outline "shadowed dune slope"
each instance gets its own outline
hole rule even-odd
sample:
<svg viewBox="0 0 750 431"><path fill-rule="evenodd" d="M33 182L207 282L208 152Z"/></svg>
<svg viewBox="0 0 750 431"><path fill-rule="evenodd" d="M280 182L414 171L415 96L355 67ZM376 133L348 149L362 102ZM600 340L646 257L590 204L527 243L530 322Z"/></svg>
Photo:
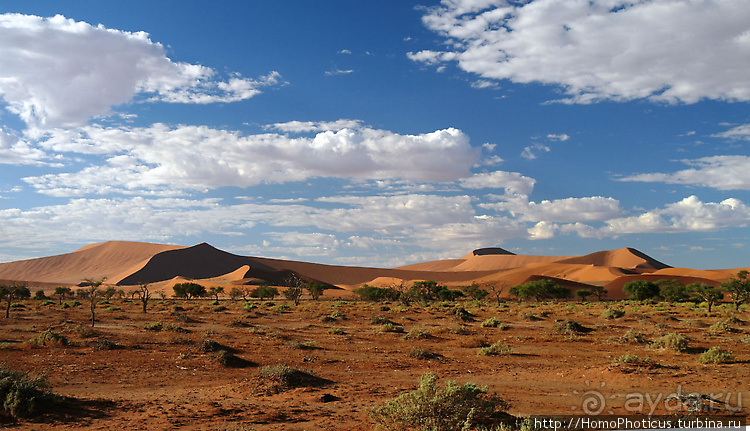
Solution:
<svg viewBox="0 0 750 431"><path fill-rule="evenodd" d="M670 266L658 261L643 253L633 248L623 248L615 250L602 251L578 257L573 257L557 261L558 263L589 264L597 266L634 269L650 271L670 268Z"/></svg>
<svg viewBox="0 0 750 431"><path fill-rule="evenodd" d="M235 272L243 266L256 267L261 265L252 258L237 255L217 249L205 242L194 246L177 250L170 250L153 255L143 267L120 280L117 284L122 285L133 285L141 283L153 283L171 279L178 276L190 279L208 279ZM245 274L234 276L244 278ZM264 267L266 271L274 268Z"/></svg>
<svg viewBox="0 0 750 431"><path fill-rule="evenodd" d="M124 285L134 285L142 282L151 283L169 280L175 277L183 277L187 279L210 279L224 276L231 273L234 279L253 278L264 279L277 284L288 276L290 271L307 280L313 280L332 285L355 285L365 283L382 276L389 276L404 279L433 280L444 282L469 280L487 274L426 272L357 267L337 266L263 258L240 256L217 249L205 242L192 247L168 251L156 254L141 268L130 275L121 279L117 284ZM249 270L242 275L235 272L243 266L248 266Z"/></svg>
<svg viewBox="0 0 750 431"><path fill-rule="evenodd" d="M85 246L73 252L61 255L4 263L0 264L0 279L11 280L33 283L78 284L86 278L99 279L105 277L112 282L116 282L117 275L161 252L183 248L182 246L146 243L117 241L110 241Z"/></svg>

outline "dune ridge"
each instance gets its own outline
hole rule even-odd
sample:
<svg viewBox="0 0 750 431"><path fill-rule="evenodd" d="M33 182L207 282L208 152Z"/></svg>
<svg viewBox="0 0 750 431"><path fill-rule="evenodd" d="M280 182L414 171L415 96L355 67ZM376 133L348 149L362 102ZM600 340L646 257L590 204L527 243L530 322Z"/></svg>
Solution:
<svg viewBox="0 0 750 431"><path fill-rule="evenodd" d="M34 286L75 285L87 278L107 278L108 282L122 286L132 286L141 283L157 284L159 289L167 289L178 281L197 280L208 285L283 284L293 275L305 281L315 281L334 287L350 290L366 283L378 286L409 284L415 281L433 280L453 287L473 283L483 285L491 284L508 287L543 278L550 278L572 289L601 286L610 291L608 298L623 298L622 285L628 281L639 279L655 280L664 278L679 279L687 283L697 281L718 284L726 280L738 270L696 270L671 267L633 248L601 251L581 256L551 256L517 255L500 248L477 249L460 258L426 262L391 268L341 266L239 255L220 250L204 242L191 247L126 241L110 241L84 246L73 252L61 255L4 263L0 263L0 280L19 282Z"/></svg>

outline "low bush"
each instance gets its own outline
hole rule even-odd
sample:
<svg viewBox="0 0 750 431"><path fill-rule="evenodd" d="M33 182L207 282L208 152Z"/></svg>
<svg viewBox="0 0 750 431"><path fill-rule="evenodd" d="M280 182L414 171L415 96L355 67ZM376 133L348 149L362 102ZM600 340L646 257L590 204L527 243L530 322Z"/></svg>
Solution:
<svg viewBox="0 0 750 431"><path fill-rule="evenodd" d="M35 338L29 340L29 344L34 348L38 348L44 346L67 346L69 343L66 337L55 332L50 329L46 329L48 330L43 331Z"/></svg>
<svg viewBox="0 0 750 431"><path fill-rule="evenodd" d="M440 357L440 355L431 351L427 349L419 348L415 348L410 351L407 356L411 358L423 360L436 359Z"/></svg>
<svg viewBox="0 0 750 431"><path fill-rule="evenodd" d="M708 350L700 355L699 362L706 364L713 363L713 364L730 362L734 360L734 354L730 351L726 351L718 346L713 346Z"/></svg>
<svg viewBox="0 0 750 431"><path fill-rule="evenodd" d="M556 323L553 327L553 331L559 333L569 335L576 335L593 331L593 329L585 327L574 321L566 320Z"/></svg>
<svg viewBox="0 0 750 431"><path fill-rule="evenodd" d="M600 317L605 319L612 320L619 318L625 315L627 313L622 309L612 308L608 308L603 312L601 313Z"/></svg>
<svg viewBox="0 0 750 431"><path fill-rule="evenodd" d="M483 327L487 327L504 329L508 329L508 326L503 323L498 319L496 317L492 317L488 319L487 319L481 323L482 328Z"/></svg>
<svg viewBox="0 0 750 431"><path fill-rule="evenodd" d="M625 344L644 344L648 342L646 338L639 332L632 329L629 329L623 336L618 339L619 342Z"/></svg>
<svg viewBox="0 0 750 431"><path fill-rule="evenodd" d="M277 393L289 389L300 387L313 387L322 386L332 382L328 380L314 375L314 374L292 367L282 364L277 365L271 365L262 367L259 371L259 377L266 385L265 392L270 393Z"/></svg>
<svg viewBox="0 0 750 431"><path fill-rule="evenodd" d="M405 340L428 339L432 337L431 333L429 331L419 327L413 327L404 337Z"/></svg>
<svg viewBox="0 0 750 431"><path fill-rule="evenodd" d="M735 329L731 327L729 323L726 321L717 321L709 327L709 331L715 333L730 333L735 332Z"/></svg>
<svg viewBox="0 0 750 431"><path fill-rule="evenodd" d="M57 398L57 397L50 393L46 381L43 377L31 377L27 374L23 372L11 369L4 364L0 364L0 411L3 415L18 418L31 417L47 409L48 405L52 404Z"/></svg>
<svg viewBox="0 0 750 431"><path fill-rule="evenodd" d="M479 351L479 355L486 356L503 356L511 354L513 350L512 347L505 343L498 341L487 347L481 348Z"/></svg>
<svg viewBox="0 0 750 431"><path fill-rule="evenodd" d="M405 332L404 327L394 323L386 323L382 325L381 326L379 330L379 331L385 333L401 333Z"/></svg>
<svg viewBox="0 0 750 431"><path fill-rule="evenodd" d="M419 385L416 390L402 394L369 412L370 416L377 424L380 430L422 430L449 431L487 427L498 424L509 415L501 412L509 406L495 394L488 394L488 388L469 383L460 386L450 380L441 388L437 383L437 376L431 373L427 373L419 378Z"/></svg>
<svg viewBox="0 0 750 431"><path fill-rule="evenodd" d="M215 356L218 362L222 365L227 367L236 368L243 368L253 366L257 366L257 364L237 356L233 353L229 351L221 349L215 352Z"/></svg>
<svg viewBox="0 0 750 431"><path fill-rule="evenodd" d="M677 333L669 333L657 339L652 342L651 345L652 348L674 350L672 351L681 352L687 350L689 343L689 338L683 334Z"/></svg>
<svg viewBox="0 0 750 431"><path fill-rule="evenodd" d="M297 339L293 339L286 343L287 347L300 350L311 350L318 349L316 342L311 340L309 341L302 341Z"/></svg>

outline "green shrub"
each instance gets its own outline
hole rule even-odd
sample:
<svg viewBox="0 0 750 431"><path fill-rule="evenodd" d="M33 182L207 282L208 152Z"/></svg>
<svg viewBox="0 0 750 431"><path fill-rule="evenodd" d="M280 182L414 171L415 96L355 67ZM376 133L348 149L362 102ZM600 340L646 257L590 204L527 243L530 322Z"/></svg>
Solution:
<svg viewBox="0 0 750 431"><path fill-rule="evenodd" d="M553 330L558 333L569 335L575 335L589 332L593 331L593 329L585 327L574 321L565 320L557 323L553 326Z"/></svg>
<svg viewBox="0 0 750 431"><path fill-rule="evenodd" d="M39 305L43 306L47 306L56 304L56 302L52 300L45 300Z"/></svg>
<svg viewBox="0 0 750 431"><path fill-rule="evenodd" d="M429 331L419 327L413 327L404 337L405 340L424 339L428 339L432 337Z"/></svg>
<svg viewBox="0 0 750 431"><path fill-rule="evenodd" d="M512 347L505 343L498 341L487 347L484 347L479 350L479 355L486 356L503 356L511 354L513 350Z"/></svg>
<svg viewBox="0 0 750 431"><path fill-rule="evenodd" d="M376 315L378 316L373 316L371 319L371 324L375 325L392 324L396 324L393 322L385 316L383 315Z"/></svg>
<svg viewBox="0 0 750 431"><path fill-rule="evenodd" d="M689 338L683 334L677 333L669 333L653 341L651 347L659 349L667 349L672 350L677 352L681 352L685 351L688 347L689 343Z"/></svg>
<svg viewBox="0 0 750 431"><path fill-rule="evenodd" d="M393 323L386 323L380 326L380 332L387 333L401 333L405 332L403 326Z"/></svg>
<svg viewBox="0 0 750 431"><path fill-rule="evenodd" d="M41 332L37 337L30 340L29 341L32 347L38 347L51 345L66 346L68 345L68 341L66 337L57 333L52 331L50 328L46 330Z"/></svg>
<svg viewBox="0 0 750 431"><path fill-rule="evenodd" d="M629 329L623 336L618 339L619 342L625 344L642 344L648 342L644 336L639 332L632 329Z"/></svg>
<svg viewBox="0 0 750 431"><path fill-rule="evenodd" d="M315 387L324 385L330 383L329 380L321 378L310 373L283 364L266 366L262 367L259 371L259 377L267 382L270 386L265 390L270 393L277 393L287 389L299 387Z"/></svg>
<svg viewBox="0 0 750 431"><path fill-rule="evenodd" d="M709 330L714 333L730 333L736 331L730 325L727 321L717 321L709 327Z"/></svg>
<svg viewBox="0 0 750 431"><path fill-rule="evenodd" d="M31 377L26 373L10 369L4 364L0 366L0 413L16 418L30 417L46 409L48 405L55 401L56 397L49 392L47 384L43 377Z"/></svg>
<svg viewBox="0 0 750 431"><path fill-rule="evenodd" d="M181 327L177 325L170 323L165 323L161 321L157 322L144 325L144 329L157 332L160 331L190 332Z"/></svg>
<svg viewBox="0 0 750 431"><path fill-rule="evenodd" d="M625 315L627 313L622 309L612 308L608 308L603 312L601 313L600 317L605 319L612 320L619 318Z"/></svg>
<svg viewBox="0 0 750 431"><path fill-rule="evenodd" d="M226 350L221 349L215 352L215 356L218 362L222 365L227 367L236 368L243 368L251 366L257 366L257 364L246 360L237 356L233 353Z"/></svg>
<svg viewBox="0 0 750 431"><path fill-rule="evenodd" d="M279 313L283 313L288 311L291 307L290 305L286 304L282 304L275 307L274 310L275 311Z"/></svg>
<svg viewBox="0 0 750 431"><path fill-rule="evenodd" d="M481 323L481 327L485 327L497 328L504 324L501 321L495 317L492 317L487 319Z"/></svg>
<svg viewBox="0 0 750 431"><path fill-rule="evenodd" d="M440 357L440 355L433 352L427 349L419 348L414 348L406 355L411 358L423 360L435 359Z"/></svg>
<svg viewBox="0 0 750 431"><path fill-rule="evenodd" d="M474 429L481 426L491 426L498 423L503 414L500 410L507 409L508 405L495 394L488 394L488 388L469 383L460 386L449 380L442 389L437 383L437 376L431 373L420 376L418 388L414 391L404 393L369 412L370 416L377 424L380 430L420 430L451 431L465 429Z"/></svg>
<svg viewBox="0 0 750 431"><path fill-rule="evenodd" d="M724 363L729 362L734 360L734 356L732 352L724 350L718 346L714 346L705 352L701 354L699 358L699 362L706 364L711 363Z"/></svg>
<svg viewBox="0 0 750 431"><path fill-rule="evenodd" d="M253 310L257 308L257 306L255 303L247 302L243 305L243 308L248 311L249 311Z"/></svg>
<svg viewBox="0 0 750 431"><path fill-rule="evenodd" d="M295 349L304 350L309 350L318 349L316 342L311 340L309 341L302 341L297 339L293 339L286 343L287 347Z"/></svg>

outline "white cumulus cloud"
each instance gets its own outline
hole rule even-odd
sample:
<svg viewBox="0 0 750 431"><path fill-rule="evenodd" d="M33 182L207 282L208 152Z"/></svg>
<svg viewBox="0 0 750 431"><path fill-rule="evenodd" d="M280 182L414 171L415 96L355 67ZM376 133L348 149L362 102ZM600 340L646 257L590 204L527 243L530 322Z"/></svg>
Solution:
<svg viewBox="0 0 750 431"><path fill-rule="evenodd" d="M10 111L17 115L31 128L45 129L55 127L79 126L93 117L110 115L112 107L129 102L136 98L176 103L197 103L228 102L246 99L259 93L261 87L280 83L280 76L276 71L257 79L244 78L236 74L225 80L216 79L216 70L204 66L174 61L167 57L163 45L152 41L147 33L122 31L72 20L59 15L49 18L18 14L2 14L0 18L0 82L0 95Z"/></svg>
<svg viewBox="0 0 750 431"><path fill-rule="evenodd" d="M322 131L311 137L294 138L274 133L244 136L240 133L201 126L168 126L161 123L145 128L110 128L99 126L86 126L77 133L66 131L41 144L54 151L105 155L107 160L101 165L93 165L76 172L56 173L24 178L40 192L57 196L79 196L114 193L171 195L188 190L206 190L226 186L247 187L263 183L282 183L320 177L366 180L400 179L409 181L448 182L466 177L479 159L481 150L470 146L468 137L458 129L451 128L417 135L404 135L363 126L356 128Z"/></svg>
<svg viewBox="0 0 750 431"><path fill-rule="evenodd" d="M738 155L721 155L701 158L693 160L682 160L683 163L694 167L671 173L648 173L629 176L620 179L620 181L639 182L659 182L673 184L694 185L713 188L721 190L750 190L750 157Z"/></svg>
<svg viewBox="0 0 750 431"><path fill-rule="evenodd" d="M408 54L412 60L432 64L455 62L462 69L487 79L508 80L518 83L535 82L562 86L569 102L588 103L604 100L623 101L641 99L671 103L694 103L702 99L750 101L750 2L734 0L592 0L535 0L519 2L504 0L443 0L440 6L428 8L423 20L426 27L445 37L447 49L442 51L428 50Z"/></svg>

